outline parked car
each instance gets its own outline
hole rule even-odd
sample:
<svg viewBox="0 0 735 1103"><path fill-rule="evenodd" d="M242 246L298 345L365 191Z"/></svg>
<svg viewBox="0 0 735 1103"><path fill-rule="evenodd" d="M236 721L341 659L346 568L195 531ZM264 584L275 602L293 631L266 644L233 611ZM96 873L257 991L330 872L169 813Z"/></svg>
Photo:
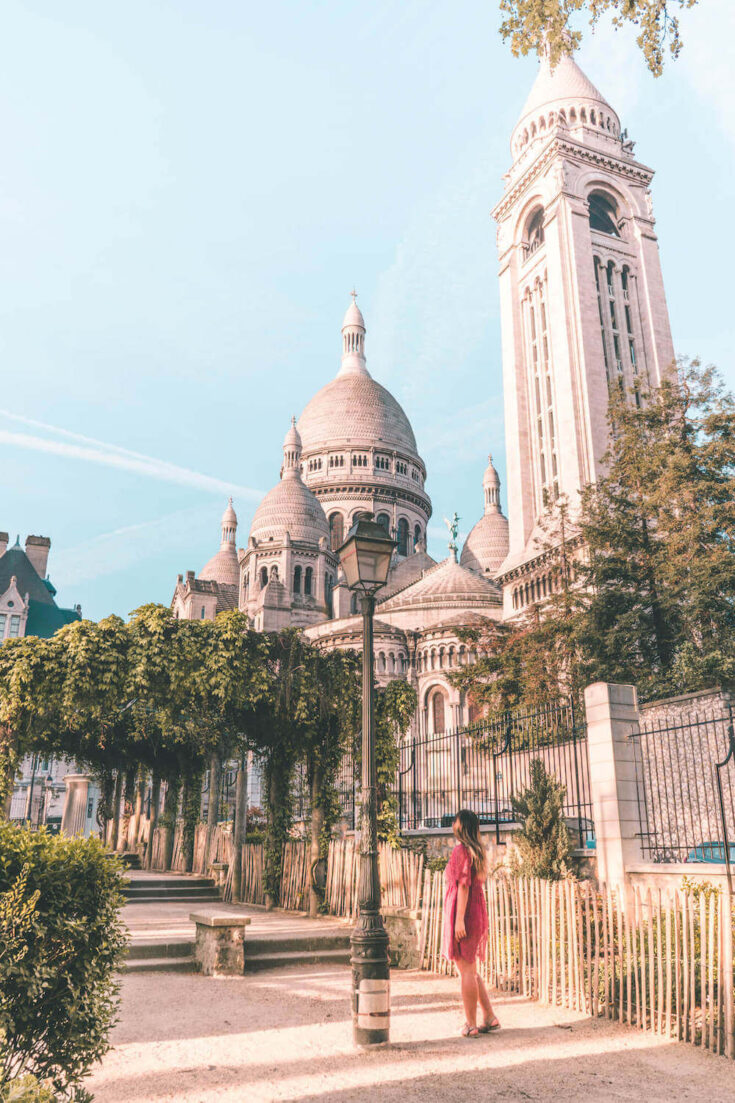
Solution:
<svg viewBox="0 0 735 1103"><path fill-rule="evenodd" d="M481 826L486 825L494 826L496 822L503 823L510 823L514 822L513 811L509 808L501 808L498 813L497 818L492 812L477 812L478 819ZM455 814L446 814L441 817L440 826L443 828L451 828L457 815Z"/></svg>
<svg viewBox="0 0 735 1103"><path fill-rule="evenodd" d="M688 853L686 860L688 862L725 864L726 856L725 844L721 841L718 842L708 841L699 844ZM735 843L729 843L729 856L730 862L735 864Z"/></svg>

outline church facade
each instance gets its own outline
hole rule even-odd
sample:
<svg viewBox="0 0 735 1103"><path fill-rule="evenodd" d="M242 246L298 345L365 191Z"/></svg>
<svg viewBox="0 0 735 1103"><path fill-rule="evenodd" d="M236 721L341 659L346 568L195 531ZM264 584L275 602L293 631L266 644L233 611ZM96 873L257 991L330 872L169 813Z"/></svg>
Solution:
<svg viewBox="0 0 735 1103"><path fill-rule="evenodd" d="M237 551L237 518L231 501L223 515L220 549L200 572L179 575L172 604L176 617L212 618L224 609L243 609L257 630L268 631L294 625L322 647L361 648L362 628L354 596L346 588L336 552L358 515L369 512L397 542L387 584L377 597L375 620L376 673L380 683L401 676L416 686L419 703L413 734L437 734L473 721L470 705L449 681L453 669L474 659L461 638L462 629L518 617L553 590L555 580L542 544L540 522L549 505L563 494L573 507L581 488L598 477L607 442L607 404L610 388L619 386L635 402L671 368L674 356L650 198L651 170L637 160L618 116L570 56L551 70L545 58L511 139L512 163L496 210L499 263L509 514L506 520L500 505L500 482L491 457L478 493L478 517L460 552L453 537L448 558L437 563L427 552L426 533L433 506L426 489L427 473L407 413L368 370L365 320L353 297L342 324L342 358L336 377L321 388L285 432L279 479L257 507L245 545Z"/></svg>

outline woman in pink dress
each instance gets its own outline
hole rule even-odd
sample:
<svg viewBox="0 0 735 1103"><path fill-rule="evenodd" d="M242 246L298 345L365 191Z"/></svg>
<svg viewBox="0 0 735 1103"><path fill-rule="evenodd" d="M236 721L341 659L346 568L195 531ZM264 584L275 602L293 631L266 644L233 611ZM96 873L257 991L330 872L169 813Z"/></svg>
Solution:
<svg viewBox="0 0 735 1103"><path fill-rule="evenodd" d="M462 998L466 1020L461 1032L464 1037L475 1037L499 1028L500 1024L495 1014L484 982L477 972L477 959L485 954L487 942L488 918L483 886L486 875L486 853L480 837L478 817L470 810L459 810L453 825L453 832L457 842L445 871L444 922L442 949L444 956L455 963L460 975ZM477 1002L482 1006L483 1021L477 1025Z"/></svg>

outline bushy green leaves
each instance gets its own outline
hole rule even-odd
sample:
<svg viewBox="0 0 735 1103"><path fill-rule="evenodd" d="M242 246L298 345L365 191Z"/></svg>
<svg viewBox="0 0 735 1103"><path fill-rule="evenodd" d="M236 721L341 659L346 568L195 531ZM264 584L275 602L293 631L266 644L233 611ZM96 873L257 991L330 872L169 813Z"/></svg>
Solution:
<svg viewBox="0 0 735 1103"><path fill-rule="evenodd" d="M79 1084L90 1068L109 1049L107 1037L117 1009L115 973L123 955L126 939L120 917L122 875L118 865L97 840L71 839L28 830L0 823L0 1081L5 1084L25 1072L51 1081L59 1098L81 1098Z"/></svg>

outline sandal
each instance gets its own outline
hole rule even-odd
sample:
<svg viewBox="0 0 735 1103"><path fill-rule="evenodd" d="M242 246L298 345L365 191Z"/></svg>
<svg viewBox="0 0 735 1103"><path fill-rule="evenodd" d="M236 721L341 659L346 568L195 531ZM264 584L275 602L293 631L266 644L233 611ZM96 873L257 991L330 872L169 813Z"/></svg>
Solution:
<svg viewBox="0 0 735 1103"><path fill-rule="evenodd" d="M478 1027L472 1027L466 1022L461 1029L461 1036L471 1038L475 1038L479 1036L480 1031Z"/></svg>
<svg viewBox="0 0 735 1103"><path fill-rule="evenodd" d="M486 1034L500 1029L501 1025L496 1015L490 1022L486 1022L477 1028L480 1034Z"/></svg>

